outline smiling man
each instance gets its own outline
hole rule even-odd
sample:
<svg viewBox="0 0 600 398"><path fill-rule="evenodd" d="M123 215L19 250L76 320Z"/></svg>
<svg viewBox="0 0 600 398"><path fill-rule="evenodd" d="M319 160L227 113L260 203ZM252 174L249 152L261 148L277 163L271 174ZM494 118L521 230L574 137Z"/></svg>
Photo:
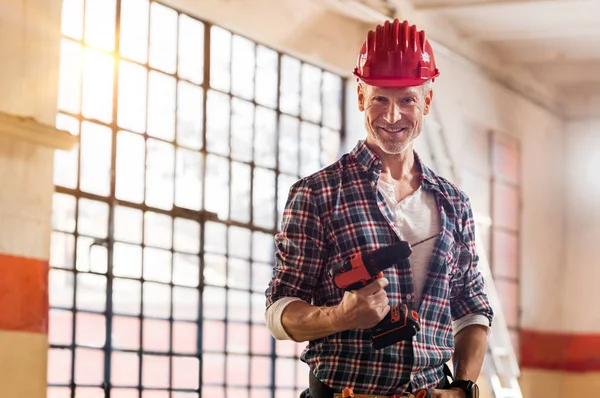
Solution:
<svg viewBox="0 0 600 398"><path fill-rule="evenodd" d="M386 22L369 32L360 52L354 73L358 81L358 105L365 118L366 139L332 165L299 181L291 188L279 233L276 237L276 262L272 279L266 291L266 322L274 338L309 342L301 358L310 366L309 389L302 395L317 398L341 397L344 389L351 388L356 397L395 397L426 390L431 397L446 398L478 397L477 381L486 350L487 334L494 316L483 289L484 282L477 265L472 210L468 197L454 185L431 171L413 149L415 139L421 134L424 117L429 113L433 98L432 82L439 76L431 46L424 33L407 22ZM357 290L344 292L336 287L329 270L356 254L388 246L401 241L413 243L409 259L400 259L379 278ZM420 330L412 337L379 349L372 347L370 330L390 312L390 305L405 304L419 315ZM453 383L447 379L451 372L445 364L452 358L455 367Z"/></svg>

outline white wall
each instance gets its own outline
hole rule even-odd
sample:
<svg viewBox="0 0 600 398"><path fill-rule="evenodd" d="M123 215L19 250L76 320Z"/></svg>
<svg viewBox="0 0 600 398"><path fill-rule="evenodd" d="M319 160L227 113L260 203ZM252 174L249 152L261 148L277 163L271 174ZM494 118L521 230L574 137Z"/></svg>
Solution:
<svg viewBox="0 0 600 398"><path fill-rule="evenodd" d="M570 121L567 125L565 151L568 168L566 170L566 190L567 194L565 239L566 255L564 274L569 276L564 281L563 289L569 297L563 301L564 322L570 332L600 334L600 311L590 309L587 304L595 306L600 300L600 289L596 286L600 276L600 117Z"/></svg>

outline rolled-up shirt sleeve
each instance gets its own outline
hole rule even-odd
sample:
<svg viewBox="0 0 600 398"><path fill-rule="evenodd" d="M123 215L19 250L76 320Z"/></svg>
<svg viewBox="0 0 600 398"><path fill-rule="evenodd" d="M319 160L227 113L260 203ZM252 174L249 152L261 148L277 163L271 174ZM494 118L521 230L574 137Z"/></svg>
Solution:
<svg viewBox="0 0 600 398"><path fill-rule="evenodd" d="M461 241L461 245L457 268L459 275L455 275L451 284L451 311L453 320L456 321L470 314L480 314L486 317L489 322L488 326L491 326L494 315L493 310L489 303L487 296L484 290L484 279L478 267L479 257L476 250L475 237L475 224L469 197L463 196L463 209L461 219L462 232L460 237Z"/></svg>
<svg viewBox="0 0 600 398"><path fill-rule="evenodd" d="M314 288L318 284L324 260L327 254L326 246L324 242L324 232L314 194L307 180L303 179L291 186L282 219L281 230L275 237L275 263L271 280L266 290L266 307L268 308L282 297L296 297L309 303L312 299Z"/></svg>

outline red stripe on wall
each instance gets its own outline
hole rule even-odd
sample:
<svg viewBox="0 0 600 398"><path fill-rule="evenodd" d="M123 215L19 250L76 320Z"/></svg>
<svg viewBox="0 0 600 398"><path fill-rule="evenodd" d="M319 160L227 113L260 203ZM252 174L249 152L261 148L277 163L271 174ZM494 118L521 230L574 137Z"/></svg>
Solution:
<svg viewBox="0 0 600 398"><path fill-rule="evenodd" d="M48 261L0 254L0 330L20 331L41 333L48 334Z"/></svg>
<svg viewBox="0 0 600 398"><path fill-rule="evenodd" d="M552 370L579 372L594 371L600 371L600 334L573 334L555 333L523 330L520 335L521 357L521 366L525 368L534 368Z"/></svg>

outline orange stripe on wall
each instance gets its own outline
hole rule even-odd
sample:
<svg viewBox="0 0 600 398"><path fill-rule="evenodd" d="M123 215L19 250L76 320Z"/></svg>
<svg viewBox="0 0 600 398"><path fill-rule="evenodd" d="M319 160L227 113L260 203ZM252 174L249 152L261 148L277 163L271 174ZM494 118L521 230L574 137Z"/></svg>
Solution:
<svg viewBox="0 0 600 398"><path fill-rule="evenodd" d="M0 254L0 330L20 331L41 333L48 334L48 261Z"/></svg>
<svg viewBox="0 0 600 398"><path fill-rule="evenodd" d="M533 368L577 372L600 371L600 334L575 334L555 333L523 330L520 335L521 357L521 366L525 368Z"/></svg>

